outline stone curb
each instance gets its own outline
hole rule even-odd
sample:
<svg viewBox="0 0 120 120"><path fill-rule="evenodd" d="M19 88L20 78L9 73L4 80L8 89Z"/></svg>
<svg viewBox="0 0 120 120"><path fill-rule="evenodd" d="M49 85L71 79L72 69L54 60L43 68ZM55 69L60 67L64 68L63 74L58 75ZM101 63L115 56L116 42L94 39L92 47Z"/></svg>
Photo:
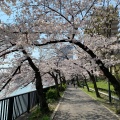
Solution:
<svg viewBox="0 0 120 120"><path fill-rule="evenodd" d="M59 102L51 116L51 120L53 120L56 113L60 105L62 98L64 97L65 91L64 92Z"/></svg>

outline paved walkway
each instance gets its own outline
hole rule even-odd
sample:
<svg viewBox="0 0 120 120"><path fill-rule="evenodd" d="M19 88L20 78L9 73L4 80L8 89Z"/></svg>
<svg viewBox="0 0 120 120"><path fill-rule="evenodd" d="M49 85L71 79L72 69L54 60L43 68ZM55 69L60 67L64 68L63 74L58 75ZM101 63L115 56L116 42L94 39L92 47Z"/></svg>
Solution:
<svg viewBox="0 0 120 120"><path fill-rule="evenodd" d="M90 97L85 93L78 88L77 89L72 86L69 86L65 92L65 94L60 103L60 106L58 108L57 112L56 112L54 117L53 120L120 120L117 116L112 113L102 105L97 102Z"/></svg>

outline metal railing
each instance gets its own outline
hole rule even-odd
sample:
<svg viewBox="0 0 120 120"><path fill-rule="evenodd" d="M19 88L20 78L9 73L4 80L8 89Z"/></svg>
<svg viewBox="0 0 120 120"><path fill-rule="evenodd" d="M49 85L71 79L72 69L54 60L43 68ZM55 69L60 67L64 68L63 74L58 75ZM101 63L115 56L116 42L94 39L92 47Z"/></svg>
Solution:
<svg viewBox="0 0 120 120"><path fill-rule="evenodd" d="M0 120L14 120L23 114L27 112L29 112L30 109L37 105L39 100L38 101L37 92L35 91L31 91L33 92L30 92L14 96L13 96L3 99L0 100ZM45 93L50 87L46 88L44 90ZM53 87L55 86L50 86Z"/></svg>
<svg viewBox="0 0 120 120"><path fill-rule="evenodd" d="M115 96L111 96L111 98L117 101L120 101L120 99L119 98ZM105 96L109 97L109 95L108 94L101 91L99 91L99 93ZM93 88L89 88L91 91L95 91Z"/></svg>
<svg viewBox="0 0 120 120"><path fill-rule="evenodd" d="M1 99L0 102L0 120L14 120L26 112L29 112L30 109L34 107L34 106L38 104L37 95L36 91L31 91L33 92L27 92L29 93L21 94L16 96L8 97L10 98Z"/></svg>

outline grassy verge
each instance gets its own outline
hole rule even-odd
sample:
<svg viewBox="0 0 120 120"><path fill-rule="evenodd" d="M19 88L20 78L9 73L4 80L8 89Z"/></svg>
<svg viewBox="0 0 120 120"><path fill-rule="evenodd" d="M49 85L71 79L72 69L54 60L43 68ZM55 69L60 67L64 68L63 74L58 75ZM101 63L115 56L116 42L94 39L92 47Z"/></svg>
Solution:
<svg viewBox="0 0 120 120"><path fill-rule="evenodd" d="M48 104L50 111L50 112L46 114L42 114L40 111L40 109L37 105L36 108L33 110L32 110L30 115L28 119L26 120L51 120L51 116L57 105L59 101L59 100L52 102Z"/></svg>
<svg viewBox="0 0 120 120"><path fill-rule="evenodd" d="M51 120L51 116L53 112L58 104L60 99L63 95L64 92L60 92L60 95L61 97L57 99L47 99L48 103L48 105L50 112L46 114L42 114L40 111L40 108L37 106L32 110L30 115L29 116L27 120ZM54 90L54 92L55 92L55 91Z"/></svg>
<svg viewBox="0 0 120 120"><path fill-rule="evenodd" d="M107 90L108 88L108 82L106 80L103 80L96 82L98 88L102 88ZM93 83L92 82L88 82L89 87L94 88ZM112 85L110 85L111 91L114 91L114 89Z"/></svg>
<svg viewBox="0 0 120 120"><path fill-rule="evenodd" d="M103 88L99 90L101 91L108 94L108 82L105 80L101 80L96 82L98 88ZM111 94L112 96L116 96L117 98L117 95L115 93L114 88L111 84L110 86ZM94 89L93 83L91 82L92 81L88 82L88 85L89 87Z"/></svg>
<svg viewBox="0 0 120 120"><path fill-rule="evenodd" d="M103 95L102 94L100 98L97 98L94 91L92 91L88 92L86 88L87 87L83 88L79 88L94 99L97 100L97 101L105 106L115 113L120 114L120 103L116 101L113 101L112 99L112 103L109 103L108 99L109 98ZM119 107L119 108L118 109L118 107Z"/></svg>
<svg viewBox="0 0 120 120"><path fill-rule="evenodd" d="M41 114L40 110L38 106L35 106L37 107L33 110L32 110L30 115L28 119L29 120L50 120L50 116L52 112L51 111L47 114Z"/></svg>

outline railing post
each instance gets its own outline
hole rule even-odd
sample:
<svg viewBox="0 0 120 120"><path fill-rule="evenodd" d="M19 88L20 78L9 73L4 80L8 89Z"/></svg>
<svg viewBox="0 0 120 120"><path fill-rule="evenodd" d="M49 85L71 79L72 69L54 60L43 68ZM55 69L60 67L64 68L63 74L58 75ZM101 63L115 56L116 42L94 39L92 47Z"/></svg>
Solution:
<svg viewBox="0 0 120 120"><path fill-rule="evenodd" d="M7 120L12 120L13 112L13 107L14 103L13 105L14 101L14 97L13 97L9 98L9 100L8 111L8 115Z"/></svg>
<svg viewBox="0 0 120 120"><path fill-rule="evenodd" d="M37 91L36 92L36 97L37 105L39 106L40 103L39 98Z"/></svg>
<svg viewBox="0 0 120 120"><path fill-rule="evenodd" d="M28 102L27 111L29 114L30 110L30 93L28 93Z"/></svg>
<svg viewBox="0 0 120 120"><path fill-rule="evenodd" d="M108 81L108 89L109 101L111 104L112 100L111 96L110 83L108 79Z"/></svg>

